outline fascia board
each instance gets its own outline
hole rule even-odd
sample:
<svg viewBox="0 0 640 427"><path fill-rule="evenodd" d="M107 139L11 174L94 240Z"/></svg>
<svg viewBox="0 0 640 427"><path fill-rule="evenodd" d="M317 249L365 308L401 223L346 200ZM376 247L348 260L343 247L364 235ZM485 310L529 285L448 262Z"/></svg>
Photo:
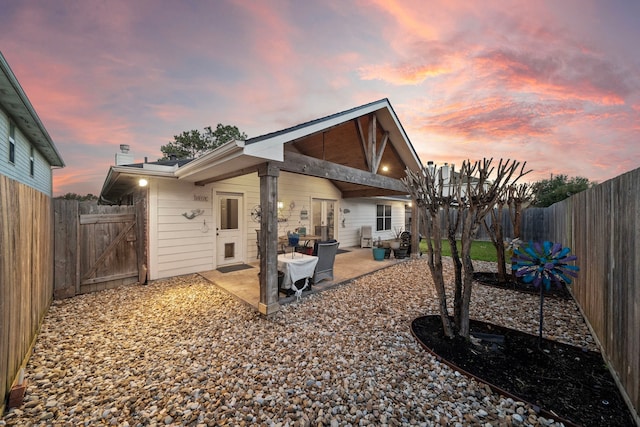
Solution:
<svg viewBox="0 0 640 427"><path fill-rule="evenodd" d="M242 141L234 141L229 142L194 160L176 170L175 175L179 178L184 178L208 168L213 164L218 164L228 158L232 158L242 153Z"/></svg>

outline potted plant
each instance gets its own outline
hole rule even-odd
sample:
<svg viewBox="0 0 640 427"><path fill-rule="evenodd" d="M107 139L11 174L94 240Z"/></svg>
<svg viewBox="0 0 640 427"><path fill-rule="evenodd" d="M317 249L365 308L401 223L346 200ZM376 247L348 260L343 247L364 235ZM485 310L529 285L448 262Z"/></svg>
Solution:
<svg viewBox="0 0 640 427"><path fill-rule="evenodd" d="M382 243L379 238L374 244L373 249L372 247L373 256L374 260L380 261L385 259L385 254L386 250L385 249L382 245Z"/></svg>
<svg viewBox="0 0 640 427"><path fill-rule="evenodd" d="M288 232L287 234L288 236L288 240L289 246L293 246L294 247L298 245L299 241L299 234L295 232Z"/></svg>
<svg viewBox="0 0 640 427"><path fill-rule="evenodd" d="M394 227L393 236L393 238L389 241L389 245L391 249L396 250L400 248L401 242L402 242L401 237L403 231L402 227Z"/></svg>

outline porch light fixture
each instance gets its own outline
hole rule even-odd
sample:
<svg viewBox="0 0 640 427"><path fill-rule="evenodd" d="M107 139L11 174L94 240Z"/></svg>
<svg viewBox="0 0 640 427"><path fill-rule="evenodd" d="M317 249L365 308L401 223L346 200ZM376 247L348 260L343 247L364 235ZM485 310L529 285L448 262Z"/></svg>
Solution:
<svg viewBox="0 0 640 427"><path fill-rule="evenodd" d="M389 169L388 166L383 166L382 169L383 172L388 172Z"/></svg>
<svg viewBox="0 0 640 427"><path fill-rule="evenodd" d="M278 201L277 203L277 207L278 209L282 209L284 205L282 201Z"/></svg>
<svg viewBox="0 0 640 427"><path fill-rule="evenodd" d="M140 178L138 182L138 185L141 187L146 187L148 184L148 180L143 178Z"/></svg>

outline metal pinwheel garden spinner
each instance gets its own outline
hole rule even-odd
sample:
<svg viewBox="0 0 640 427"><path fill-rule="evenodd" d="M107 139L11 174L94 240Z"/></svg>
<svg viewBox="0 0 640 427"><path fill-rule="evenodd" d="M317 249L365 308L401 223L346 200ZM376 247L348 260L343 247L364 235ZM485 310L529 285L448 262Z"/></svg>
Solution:
<svg viewBox="0 0 640 427"><path fill-rule="evenodd" d="M540 342L542 338L544 292L549 290L552 284L559 287L568 284L572 283L571 277L577 277L578 266L568 264L578 258L574 255L570 255L570 248L563 248L561 244L545 241L541 244L540 242L531 242L526 246L514 249L514 253L512 269L515 270L515 274L517 278L521 278L526 283L531 283L540 289L540 315L539 336Z"/></svg>

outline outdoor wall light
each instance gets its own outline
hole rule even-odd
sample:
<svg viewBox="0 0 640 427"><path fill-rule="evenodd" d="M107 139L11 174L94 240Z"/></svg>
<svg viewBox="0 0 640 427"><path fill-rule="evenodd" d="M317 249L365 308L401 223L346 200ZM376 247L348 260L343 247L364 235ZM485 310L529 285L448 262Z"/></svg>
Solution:
<svg viewBox="0 0 640 427"><path fill-rule="evenodd" d="M282 201L278 201L277 203L277 207L278 209L282 209L284 205Z"/></svg>
<svg viewBox="0 0 640 427"><path fill-rule="evenodd" d="M382 169L383 172L388 172L389 169L388 166L383 166Z"/></svg>
<svg viewBox="0 0 640 427"><path fill-rule="evenodd" d="M140 180L139 178L138 185L141 187L146 187L148 184L148 180L143 178L141 178Z"/></svg>

